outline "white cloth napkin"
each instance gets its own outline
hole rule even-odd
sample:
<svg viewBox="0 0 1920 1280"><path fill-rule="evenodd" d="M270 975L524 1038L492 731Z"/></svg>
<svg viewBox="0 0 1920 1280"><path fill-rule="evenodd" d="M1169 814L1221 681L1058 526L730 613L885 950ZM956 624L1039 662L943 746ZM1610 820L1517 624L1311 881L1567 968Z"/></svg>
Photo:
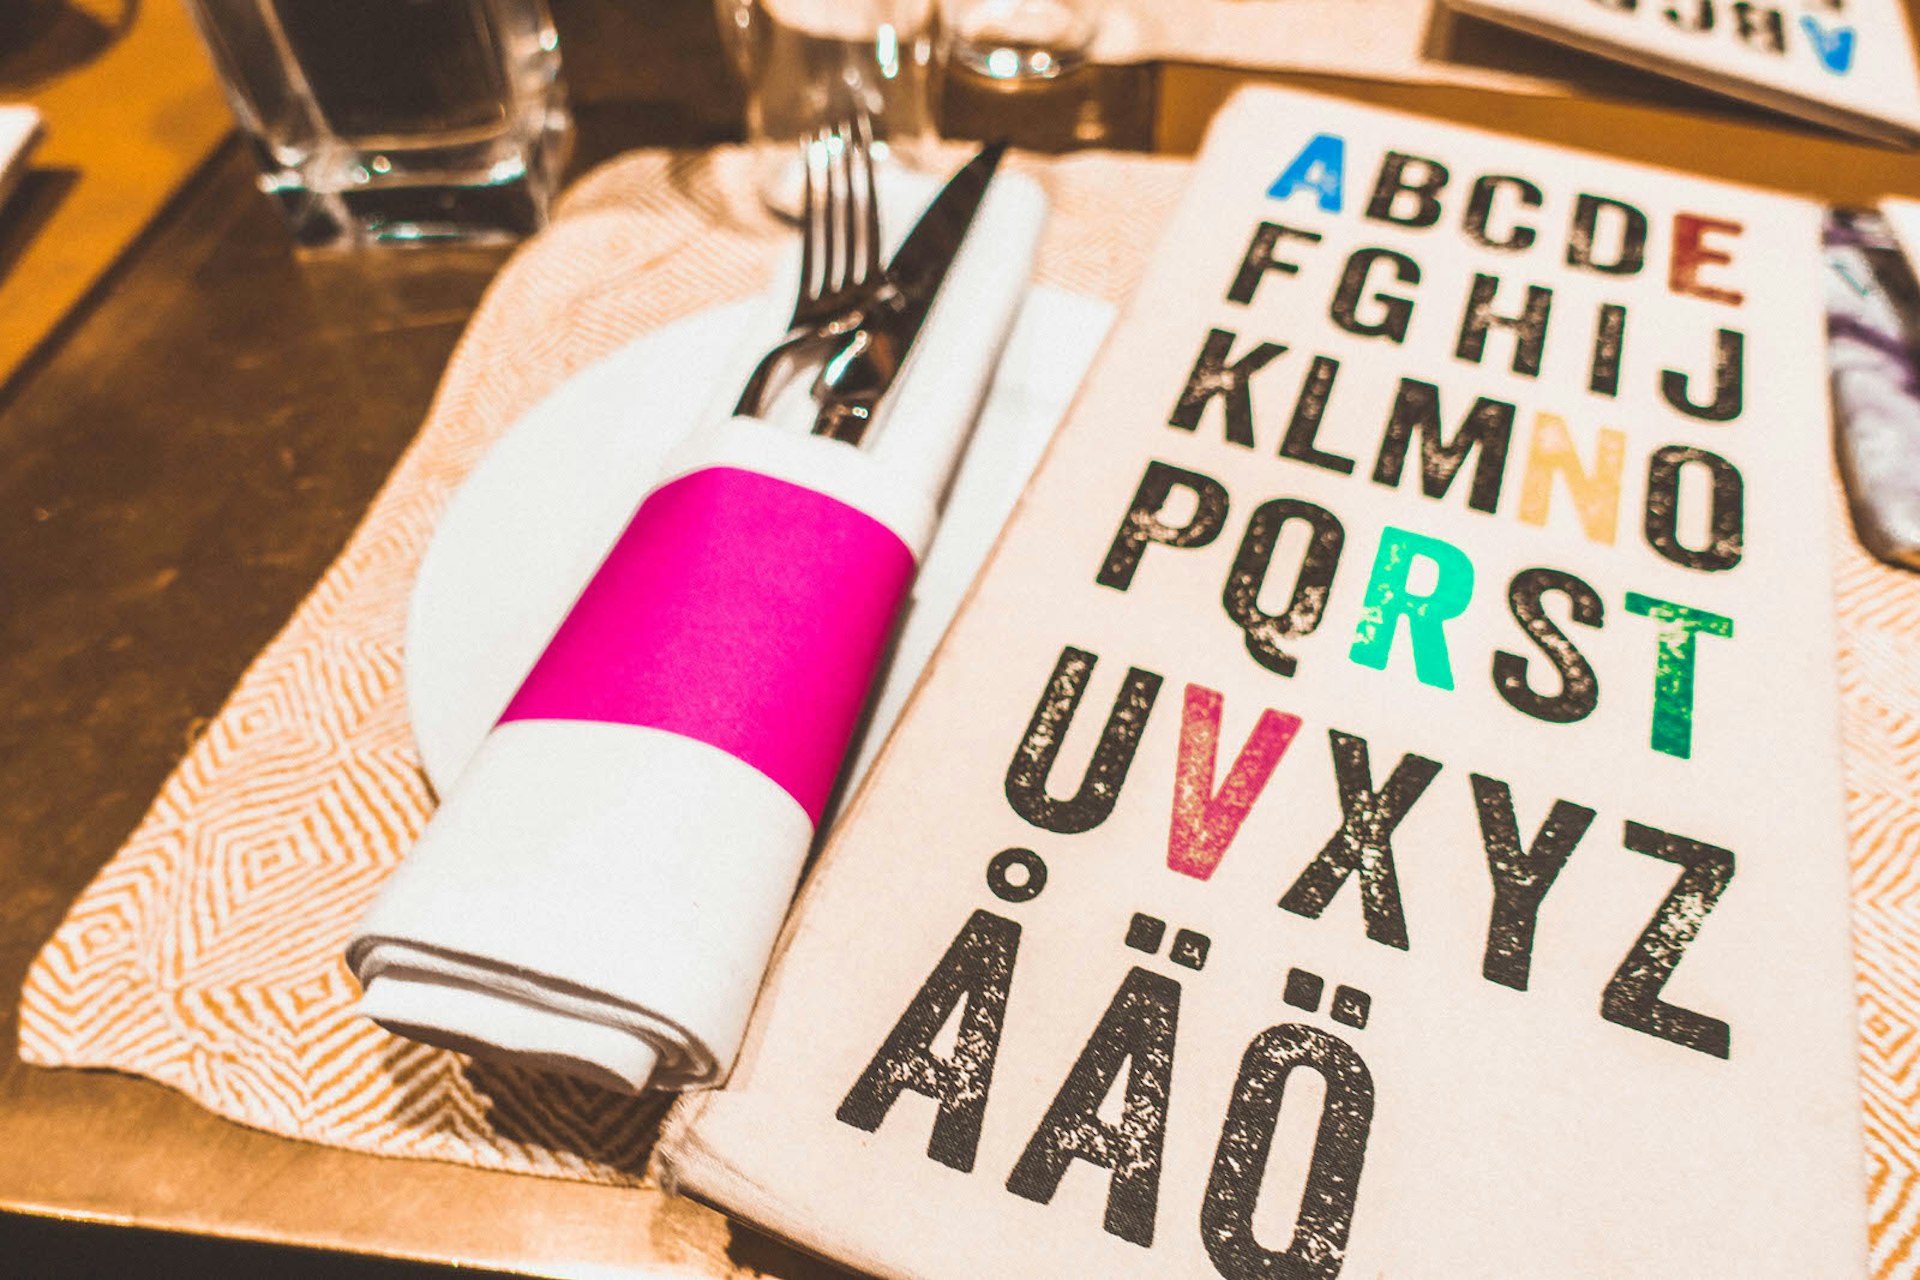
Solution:
<svg viewBox="0 0 1920 1280"><path fill-rule="evenodd" d="M557 769L548 784L567 790L582 818L565 832L535 833L512 857L427 838L393 876L349 942L347 960L365 987L360 1011L398 1034L492 1058L566 1072L624 1091L717 1083L729 1068L793 889L792 872L715 859L690 863L647 856L662 816L633 810L634 775L658 761L616 729L590 767ZM872 453L902 484L943 493L1028 285L1047 206L1036 183L1004 173L994 183L873 432ZM748 369L785 327L798 258L777 277L760 323L743 333L726 377L714 389L712 416L724 417ZM882 191L883 220L896 244L938 184L902 178ZM764 826L792 821L790 814L765 813L699 814L701 823L734 823L744 849ZM709 945L717 918L743 935L728 953L762 958L748 967L724 959ZM804 431L811 405L784 394L768 417ZM488 748L484 745L465 777L480 778ZM542 722L521 722L508 730L543 732Z"/></svg>

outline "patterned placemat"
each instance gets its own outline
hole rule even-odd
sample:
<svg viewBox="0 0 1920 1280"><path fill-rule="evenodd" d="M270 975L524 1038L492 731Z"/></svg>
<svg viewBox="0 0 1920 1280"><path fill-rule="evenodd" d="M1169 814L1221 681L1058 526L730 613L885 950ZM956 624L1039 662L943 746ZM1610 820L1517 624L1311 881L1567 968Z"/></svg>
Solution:
<svg viewBox="0 0 1920 1280"><path fill-rule="evenodd" d="M425 823L433 804L407 724L401 646L411 582L438 515L467 472L516 417L576 370L683 315L757 291L789 235L755 200L745 152L708 153L633 152L594 172L568 192L550 229L523 247L494 283L454 356L427 421L342 554L247 672L124 846L88 888L28 973L20 1010L20 1055L35 1065L111 1067L160 1080L227 1118L284 1135L366 1151L611 1183L641 1182L660 1107L575 1082L492 1067L391 1036L351 1012L358 991L340 957L347 934ZM1187 170L1182 162L1088 154L1026 168L1046 186L1053 208L1037 278L1069 291L1116 301L1134 279Z"/></svg>
<svg viewBox="0 0 1920 1280"><path fill-rule="evenodd" d="M406 724L400 653L408 590L437 515L468 470L515 417L573 372L668 321L758 288L783 234L752 199L745 155L729 150L697 155L640 151L605 166L569 192L552 227L521 250L494 285L455 355L428 420L340 558L239 682L229 701L171 776L138 828L79 900L29 972L20 1009L20 1055L35 1065L118 1068L169 1084L222 1116L287 1136L372 1152L619 1184L642 1183L658 1107L564 1080L493 1068L390 1036L350 1012L356 992L339 956L347 932L424 823L432 804ZM1854 875L1862 1070L1875 1275L1908 1276L1920 1265L1920 919L1913 905L1920 875L1920 580L1872 562L1836 514L1842 709ZM1086 155L1031 167L1055 203L1038 279L1067 290L1117 301L1132 284L1185 176L1183 164L1151 158Z"/></svg>

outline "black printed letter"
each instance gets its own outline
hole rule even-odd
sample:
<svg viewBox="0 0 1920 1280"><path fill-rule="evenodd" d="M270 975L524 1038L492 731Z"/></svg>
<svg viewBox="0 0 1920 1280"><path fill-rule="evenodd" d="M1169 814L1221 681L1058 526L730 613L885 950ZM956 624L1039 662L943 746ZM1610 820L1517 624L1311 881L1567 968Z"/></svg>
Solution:
<svg viewBox="0 0 1920 1280"><path fill-rule="evenodd" d="M1682 866L1684 870L1605 988L1600 1009L1604 1019L1724 1060L1730 1056L1730 1029L1724 1021L1659 1000L1659 995L1735 874L1732 851L1629 821L1625 825L1625 846L1637 852Z"/></svg>
<svg viewBox="0 0 1920 1280"><path fill-rule="evenodd" d="M1689 397L1689 375L1672 369L1663 370L1661 377L1662 394L1668 403L1681 412L1699 419L1718 422L1729 421L1741 415L1743 403L1744 335L1738 331L1720 328L1717 332L1714 360L1715 393L1712 402L1700 406Z"/></svg>
<svg viewBox="0 0 1920 1280"><path fill-rule="evenodd" d="M1602 304L1598 310L1589 379L1589 391L1614 398L1618 393L1627 319L1626 307L1616 304Z"/></svg>
<svg viewBox="0 0 1920 1280"><path fill-rule="evenodd" d="M1543 597L1552 591L1567 595L1571 602L1571 620L1596 629L1604 622L1604 602L1589 584L1569 573L1548 568L1528 568L1516 575L1510 584L1507 602L1514 618L1557 670L1562 684L1559 692L1549 697L1534 690L1527 681L1528 659L1505 651L1496 651L1492 661L1492 678L1497 691L1508 704L1527 715L1551 723L1572 723L1583 719L1596 709L1599 693L1597 676L1585 657L1545 611Z"/></svg>
<svg viewBox="0 0 1920 1280"><path fill-rule="evenodd" d="M1474 773L1470 777L1494 888L1494 898L1483 962L1483 977L1522 992L1527 989L1538 915L1542 902L1595 815L1592 809L1557 799L1529 849L1523 848L1509 786L1505 782Z"/></svg>
<svg viewBox="0 0 1920 1280"><path fill-rule="evenodd" d="M1250 303L1259 284L1269 270L1291 275L1298 273L1298 264L1278 259L1273 252L1281 237L1290 237L1313 243L1321 241L1321 234L1263 221L1259 224L1227 295L1229 301L1245 305Z"/></svg>
<svg viewBox="0 0 1920 1280"><path fill-rule="evenodd" d="M1134 758L1140 738L1163 680L1160 675L1130 667L1077 792L1069 800L1056 800L1047 794L1048 776L1089 682L1098 656L1069 646L1064 648L1012 760L1005 779L1005 793L1014 811L1031 825L1060 834L1078 834L1098 826L1110 815Z"/></svg>
<svg viewBox="0 0 1920 1280"><path fill-rule="evenodd" d="M1264 1030L1244 1052L1201 1210L1201 1237L1216 1271L1227 1280L1331 1280L1343 1265L1374 1108L1374 1084L1365 1063L1344 1040L1304 1024L1285 1024ZM1292 1239L1284 1251L1266 1250L1254 1235L1253 1222L1288 1078L1297 1067L1319 1073L1325 1085L1320 1119Z"/></svg>
<svg viewBox="0 0 1920 1280"><path fill-rule="evenodd" d="M1152 1244L1180 997L1179 983L1137 966L1131 970L1076 1061L1006 1182L1009 1192L1042 1204L1050 1203L1070 1163L1077 1159L1112 1170L1104 1221L1105 1231L1144 1248ZM1124 1062L1128 1066L1119 1122L1105 1123L1098 1115Z"/></svg>
<svg viewBox="0 0 1920 1280"><path fill-rule="evenodd" d="M1650 546L1673 563L1704 572L1725 571L1738 565L1743 557L1744 519L1744 486L1742 476L1730 461L1708 451L1672 444L1658 449L1650 456L1644 514L1644 534ZM1711 478L1709 497L1708 543L1698 550L1684 546L1678 536L1681 470L1692 463L1705 467Z"/></svg>
<svg viewBox="0 0 1920 1280"><path fill-rule="evenodd" d="M1578 196L1568 242L1567 265L1611 275L1635 275L1644 268L1649 219L1637 207L1615 199L1583 193ZM1619 227L1619 243L1610 260L1603 261L1595 249L1600 234L1602 213L1611 211Z"/></svg>
<svg viewBox="0 0 1920 1280"><path fill-rule="evenodd" d="M1518 223L1503 237L1494 236L1488 229L1494 197L1501 186L1513 187L1521 207L1538 209L1543 203L1543 194L1537 186L1523 178L1509 175L1488 175L1478 178L1473 186L1463 225L1468 236L1487 248L1516 251L1524 250L1533 244L1537 234L1534 228Z"/></svg>
<svg viewBox="0 0 1920 1280"><path fill-rule="evenodd" d="M1342 550L1345 530L1328 510L1300 499L1280 498L1264 503L1254 512L1227 579L1222 602L1231 619L1243 628L1247 650L1260 665L1283 676L1292 676L1297 660L1280 649L1279 641L1311 634L1319 625ZM1283 529L1289 520L1305 520L1312 531L1285 614L1274 615L1263 612L1257 602Z"/></svg>
<svg viewBox="0 0 1920 1280"><path fill-rule="evenodd" d="M1777 55L1784 55L1786 51L1786 32L1782 12L1776 7L1755 5L1749 0L1736 0L1732 7L1738 36L1743 44Z"/></svg>
<svg viewBox="0 0 1920 1280"><path fill-rule="evenodd" d="M932 971L836 1113L839 1122L875 1133L903 1091L909 1090L936 1100L939 1107L927 1148L928 1157L964 1173L972 1170L985 1112L1020 935L1019 924L985 911L976 910ZM929 1047L963 1000L965 1004L953 1053L948 1059L935 1056Z"/></svg>
<svg viewBox="0 0 1920 1280"><path fill-rule="evenodd" d="M1396 278L1401 284L1416 285L1421 281L1421 269L1412 259L1393 251L1380 248L1364 248L1353 253L1348 260L1330 307L1330 317L1336 325L1347 332L1366 337L1383 336L1397 344L1405 341L1414 303L1411 299L1376 291L1371 300L1379 304L1379 319L1362 321L1357 314L1362 295L1370 283L1372 268L1377 261L1392 263Z"/></svg>
<svg viewBox="0 0 1920 1280"><path fill-rule="evenodd" d="M1445 440L1437 385L1405 377L1400 383L1378 453L1372 478L1375 483L1398 487L1413 434L1420 435L1422 489L1428 498L1444 498L1461 466L1477 446L1482 449L1467 496L1470 508L1490 513L1496 510L1503 481L1515 412L1513 403L1478 397L1452 441Z"/></svg>
<svg viewBox="0 0 1920 1280"><path fill-rule="evenodd" d="M1279 448L1279 456L1345 475L1353 474L1354 461L1350 458L1317 448L1317 437L1340 366L1338 360L1323 355L1314 357L1302 385L1288 429Z"/></svg>
<svg viewBox="0 0 1920 1280"><path fill-rule="evenodd" d="M1357 869L1361 878L1362 904L1368 938L1405 951L1410 947L1390 842L1393 831L1440 770L1440 763L1411 753L1404 755L1383 787L1373 790L1368 745L1364 739L1332 730L1329 734L1343 815L1342 825L1279 901L1279 907L1306 918L1318 918L1341 886Z"/></svg>
<svg viewBox="0 0 1920 1280"><path fill-rule="evenodd" d="M1226 423L1226 440L1251 449L1254 445L1250 383L1251 376L1287 349L1281 345L1262 341L1231 366L1226 362L1237 335L1225 330L1211 329L1169 421L1170 426L1194 432L1208 401L1220 396Z"/></svg>
<svg viewBox="0 0 1920 1280"><path fill-rule="evenodd" d="M1512 330L1516 341L1511 367L1515 373L1533 377L1539 374L1553 294L1552 290L1539 286L1528 286L1525 305L1518 315L1502 315L1495 312L1494 306L1500 287L1499 278L1482 273L1476 273L1457 341L1456 357L1477 364L1482 360L1489 331L1496 327Z"/></svg>
<svg viewBox="0 0 1920 1280"><path fill-rule="evenodd" d="M1149 543L1179 548L1203 547L1211 543L1221 531L1228 511L1228 496L1225 487L1210 477L1157 461L1150 461L1095 580L1099 585L1127 591ZM1195 496L1195 512L1183 525L1173 526L1159 518L1176 486L1188 490Z"/></svg>
<svg viewBox="0 0 1920 1280"><path fill-rule="evenodd" d="M1367 218L1416 228L1432 226L1439 220L1442 211L1437 195L1449 179L1448 170L1440 162L1396 152L1387 152L1366 211ZM1403 214L1394 211L1402 195L1411 196L1414 208ZM1410 182L1407 176L1408 166L1419 166L1420 177Z"/></svg>

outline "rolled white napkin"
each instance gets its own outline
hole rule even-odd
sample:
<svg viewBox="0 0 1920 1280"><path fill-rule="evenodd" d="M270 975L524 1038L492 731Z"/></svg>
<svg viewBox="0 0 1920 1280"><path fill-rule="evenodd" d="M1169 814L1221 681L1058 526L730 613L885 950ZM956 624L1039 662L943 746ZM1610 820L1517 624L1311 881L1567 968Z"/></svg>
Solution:
<svg viewBox="0 0 1920 1280"><path fill-rule="evenodd" d="M567 1073L627 1092L718 1084L730 1068L813 834L814 814L751 765L695 738L626 724L532 718L496 726L348 942L347 961L364 988L360 1011L395 1033L486 1057ZM1002 173L991 187L894 389L883 403L855 479L807 473L818 450L800 446L813 407L797 386L768 415L779 435L719 432L731 447L795 455L786 478L837 496L857 487L918 558L1026 288L1047 208L1033 181ZM727 376L715 390L712 417L721 424L749 368L785 328L797 259L775 280L761 323L743 335ZM882 191L883 219L897 244L938 183L898 180Z"/></svg>

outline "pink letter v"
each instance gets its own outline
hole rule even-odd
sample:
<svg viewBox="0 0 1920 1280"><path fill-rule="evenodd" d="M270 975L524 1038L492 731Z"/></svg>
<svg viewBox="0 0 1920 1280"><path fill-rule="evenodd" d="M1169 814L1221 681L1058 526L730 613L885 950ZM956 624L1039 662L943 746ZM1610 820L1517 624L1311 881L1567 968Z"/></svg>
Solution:
<svg viewBox="0 0 1920 1280"><path fill-rule="evenodd" d="M1260 795L1302 723L1298 716L1266 709L1218 791L1214 791L1223 700L1219 692L1191 683L1186 688L1172 808L1167 863L1174 871L1205 881L1214 873L1256 799Z"/></svg>

